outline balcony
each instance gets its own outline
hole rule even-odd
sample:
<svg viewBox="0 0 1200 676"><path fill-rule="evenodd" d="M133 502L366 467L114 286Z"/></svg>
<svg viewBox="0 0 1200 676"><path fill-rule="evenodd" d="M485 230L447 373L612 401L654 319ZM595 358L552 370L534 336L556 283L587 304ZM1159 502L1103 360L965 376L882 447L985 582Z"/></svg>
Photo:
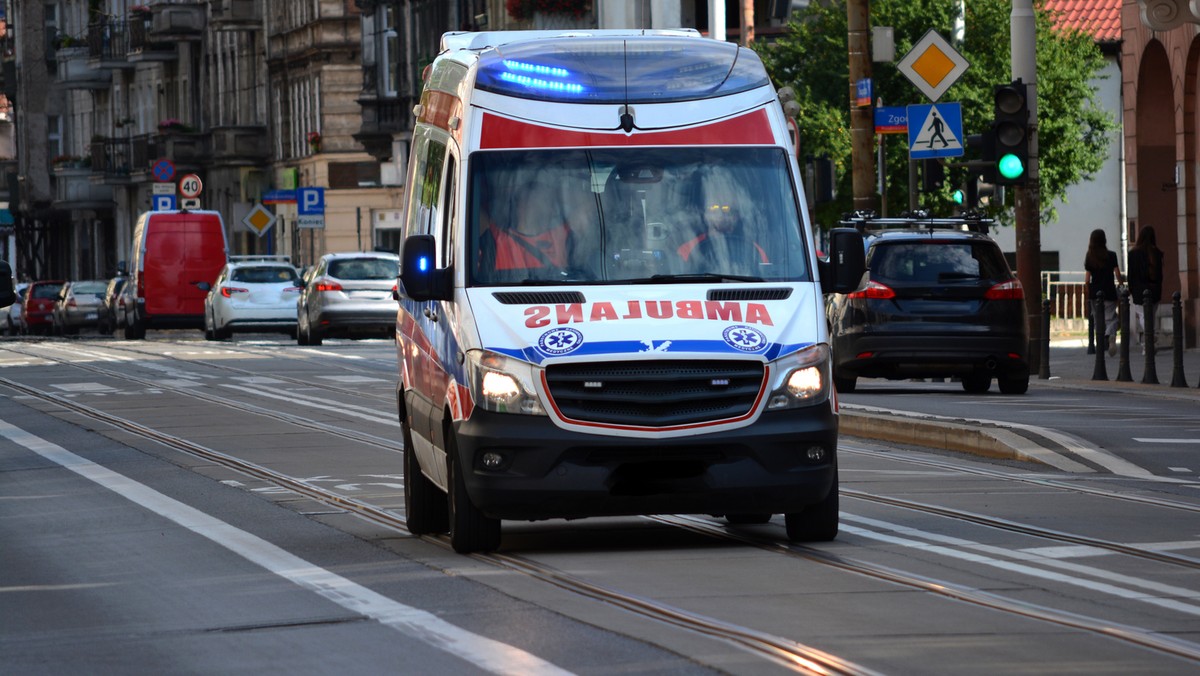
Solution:
<svg viewBox="0 0 1200 676"><path fill-rule="evenodd" d="M269 141L266 126L224 126L212 128L212 162L218 165L255 165L267 162L270 157Z"/></svg>
<svg viewBox="0 0 1200 676"><path fill-rule="evenodd" d="M154 38L151 34L152 14L138 14L132 16L129 22L129 53L128 58L130 62L155 61L170 61L178 58L177 51L173 42L169 40Z"/></svg>
<svg viewBox="0 0 1200 676"><path fill-rule="evenodd" d="M132 142L129 137L115 137L95 140L90 145L91 167L94 181L98 177L104 184L128 184L131 180L131 175L134 169L133 161Z"/></svg>
<svg viewBox="0 0 1200 676"><path fill-rule="evenodd" d="M90 167L74 166L56 166L53 171L55 187L55 198L52 206L61 209L76 209L109 210L113 208L113 191L111 186L92 183L90 179L92 171Z"/></svg>
<svg viewBox="0 0 1200 676"><path fill-rule="evenodd" d="M364 148L367 153L382 161L391 157L393 153L393 142L397 134L408 131L414 122L411 118L412 114L412 99L408 97L402 98L361 98L356 102L361 106L362 124L359 131L352 136Z"/></svg>
<svg viewBox="0 0 1200 676"><path fill-rule="evenodd" d="M88 28L87 40L89 53L89 66L101 68L130 68L134 65L128 61L129 47L129 28L126 21L108 21L104 23L91 24Z"/></svg>
<svg viewBox="0 0 1200 676"><path fill-rule="evenodd" d="M197 2L185 3L178 2L169 4L155 4L151 6L152 13L150 29L151 40L201 40L206 22L206 3Z"/></svg>
<svg viewBox="0 0 1200 676"><path fill-rule="evenodd" d="M210 134L177 130L161 130L154 136L153 141L157 158L165 158L171 160L179 169L186 168L198 168L211 162L212 154L210 147Z"/></svg>
<svg viewBox="0 0 1200 676"><path fill-rule="evenodd" d="M56 52L57 71L57 79L66 89L89 90L107 89L111 85L112 75L111 70L97 69L91 68L89 64L90 50L87 45L58 48Z"/></svg>
<svg viewBox="0 0 1200 676"><path fill-rule="evenodd" d="M263 28L262 0L210 0L212 28L219 30L251 30Z"/></svg>

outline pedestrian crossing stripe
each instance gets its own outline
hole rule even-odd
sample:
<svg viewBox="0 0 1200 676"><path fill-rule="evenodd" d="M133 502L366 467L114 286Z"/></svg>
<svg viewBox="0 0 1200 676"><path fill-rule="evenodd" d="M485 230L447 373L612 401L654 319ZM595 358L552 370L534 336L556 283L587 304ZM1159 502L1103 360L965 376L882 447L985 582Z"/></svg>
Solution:
<svg viewBox="0 0 1200 676"><path fill-rule="evenodd" d="M964 141L961 106L958 102L926 105L910 105L907 108L909 152L911 159L916 160L949 157L959 157L964 155Z"/></svg>

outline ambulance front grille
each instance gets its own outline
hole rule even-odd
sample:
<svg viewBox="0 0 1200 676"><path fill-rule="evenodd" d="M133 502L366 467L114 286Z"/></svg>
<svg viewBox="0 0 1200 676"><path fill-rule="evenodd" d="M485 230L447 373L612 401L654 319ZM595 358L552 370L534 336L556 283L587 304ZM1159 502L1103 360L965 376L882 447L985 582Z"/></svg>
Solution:
<svg viewBox="0 0 1200 676"><path fill-rule="evenodd" d="M577 363L550 365L545 372L550 396L563 416L575 421L647 427L666 427L702 423L739 417L750 412L763 386L764 366L761 362L745 361L691 360L606 363Z"/></svg>

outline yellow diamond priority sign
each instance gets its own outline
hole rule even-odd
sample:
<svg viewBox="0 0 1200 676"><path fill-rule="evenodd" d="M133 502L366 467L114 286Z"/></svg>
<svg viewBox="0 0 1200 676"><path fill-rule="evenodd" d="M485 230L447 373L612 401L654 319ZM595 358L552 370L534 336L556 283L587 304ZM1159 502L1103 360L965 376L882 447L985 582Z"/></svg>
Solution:
<svg viewBox="0 0 1200 676"><path fill-rule="evenodd" d="M931 28L897 64L900 71L932 101L936 102L947 89L956 82L969 67L969 62L960 54L939 34Z"/></svg>
<svg viewBox="0 0 1200 676"><path fill-rule="evenodd" d="M256 204L254 208L242 219L242 223L255 232L261 237L272 227L276 219L269 209L261 204Z"/></svg>

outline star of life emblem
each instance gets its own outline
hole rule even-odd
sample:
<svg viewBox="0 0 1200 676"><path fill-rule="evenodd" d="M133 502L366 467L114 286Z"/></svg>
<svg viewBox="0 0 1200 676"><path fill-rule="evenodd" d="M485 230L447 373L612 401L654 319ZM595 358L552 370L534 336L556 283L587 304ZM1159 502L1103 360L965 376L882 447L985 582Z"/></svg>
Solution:
<svg viewBox="0 0 1200 676"><path fill-rule="evenodd" d="M752 327L743 325L735 325L724 329L723 336L726 343L737 350L745 352L756 352L764 349L768 344L764 333Z"/></svg>
<svg viewBox="0 0 1200 676"><path fill-rule="evenodd" d="M576 329L563 327L550 330L542 334L538 341L538 346L543 352L553 355L560 355L567 354L577 349L583 342L583 334Z"/></svg>

